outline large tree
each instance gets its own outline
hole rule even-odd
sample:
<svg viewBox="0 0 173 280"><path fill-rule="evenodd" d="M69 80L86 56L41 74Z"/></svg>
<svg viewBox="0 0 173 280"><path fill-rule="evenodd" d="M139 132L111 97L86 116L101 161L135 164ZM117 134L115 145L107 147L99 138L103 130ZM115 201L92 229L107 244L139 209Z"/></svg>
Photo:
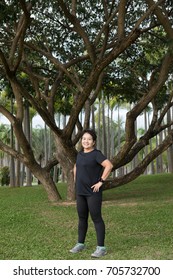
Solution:
<svg viewBox="0 0 173 280"><path fill-rule="evenodd" d="M114 170L130 162L142 148L146 146L151 138L172 125L171 121L163 125L163 119L166 113L172 105L172 92L160 113L155 100L170 78L173 57L172 48L173 44L172 7L171 0L161 0L157 1L149 0L142 1L138 0L131 1L127 0L97 1L55 0L51 1L27 1L23 0L15 1L5 0L0 3L2 9L0 32L1 36L0 43L0 54L1 62L0 67L1 81L8 81L12 89L17 107L17 111L15 115L1 104L0 112L10 121L22 152L15 151L0 140L0 149L23 162L46 188L50 200L57 200L59 196L50 175L50 169L59 162L67 179L68 187L68 199L75 199L72 169L77 155L75 145L78 142L82 129L89 126L90 114L91 107L101 90L105 85L105 77L108 81L122 78L123 74L119 72L119 62L123 54L133 48L133 56L138 56L143 42L151 43L154 37L158 43L158 48L164 44L163 51L150 68L147 74L147 87L141 87L144 81L140 80L141 84L140 91L134 89L132 84L129 84L129 91L123 91L123 96L130 94L132 100L136 100L135 106L127 113L125 142L118 153L112 159ZM43 168L39 165L23 130L24 105L27 100L35 109L49 127L53 133L56 147L56 157ZM160 145L146 156L141 163L137 166L127 175L111 180L104 185L106 189L112 188L130 181L140 175L151 161L170 146L173 142L173 130L169 129L168 134ZM153 116L151 124L143 136L138 141L135 132L135 121L150 102L153 106ZM61 102L65 105L65 110L69 117L65 127L61 129L57 124L55 118L56 103ZM79 114L85 108L85 118L82 124L80 121ZM21 73L25 73L26 81L22 84Z"/></svg>

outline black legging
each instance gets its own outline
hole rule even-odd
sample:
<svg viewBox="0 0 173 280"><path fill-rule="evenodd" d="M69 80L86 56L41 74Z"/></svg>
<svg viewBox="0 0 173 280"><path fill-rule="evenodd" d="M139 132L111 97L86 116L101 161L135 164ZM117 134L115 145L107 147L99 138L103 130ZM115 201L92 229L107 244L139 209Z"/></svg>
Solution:
<svg viewBox="0 0 173 280"><path fill-rule="evenodd" d="M97 237L97 245L100 246L104 246L105 232L105 226L104 222L102 218L101 212L102 196L97 194L92 194L94 195L88 196L77 195L77 209L79 218L78 231L78 242L80 243L84 243L88 227L88 218L89 212L94 223L96 231Z"/></svg>

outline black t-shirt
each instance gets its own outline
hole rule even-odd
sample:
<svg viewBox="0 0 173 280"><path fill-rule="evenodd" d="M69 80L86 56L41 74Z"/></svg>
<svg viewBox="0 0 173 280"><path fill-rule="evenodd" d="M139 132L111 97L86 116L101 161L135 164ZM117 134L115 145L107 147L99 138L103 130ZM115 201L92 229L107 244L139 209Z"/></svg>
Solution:
<svg viewBox="0 0 173 280"><path fill-rule="evenodd" d="M84 153L83 151L79 152L77 156L76 167L76 184L77 194L80 195L85 195L87 196L93 194L93 189L91 189L91 186L98 182L102 174L103 170L103 168L101 164L106 158L102 153L100 150L95 149L90 152ZM101 192L101 188L100 188L98 193Z"/></svg>

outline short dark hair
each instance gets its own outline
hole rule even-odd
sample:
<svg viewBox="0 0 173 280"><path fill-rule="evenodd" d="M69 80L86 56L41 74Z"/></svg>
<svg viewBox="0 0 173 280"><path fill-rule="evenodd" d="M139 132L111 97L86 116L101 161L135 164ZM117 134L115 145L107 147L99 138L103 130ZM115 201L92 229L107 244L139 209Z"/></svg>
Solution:
<svg viewBox="0 0 173 280"><path fill-rule="evenodd" d="M92 129L86 129L84 130L83 131L81 137L82 138L85 133L87 133L91 135L93 139L93 141L96 141L97 137L96 132Z"/></svg>

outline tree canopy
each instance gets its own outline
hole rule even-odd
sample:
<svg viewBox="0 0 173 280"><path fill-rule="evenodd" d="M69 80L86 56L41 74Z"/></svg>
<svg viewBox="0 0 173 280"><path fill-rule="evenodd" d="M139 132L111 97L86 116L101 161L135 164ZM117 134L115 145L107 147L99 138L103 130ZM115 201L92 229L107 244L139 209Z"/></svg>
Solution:
<svg viewBox="0 0 173 280"><path fill-rule="evenodd" d="M72 170L76 155L75 145L79 140L81 131L89 126L91 107L103 88L106 94L134 104L133 108L127 113L124 144L119 152L111 159L115 169L130 162L140 150L148 144L150 139L165 129L172 127L172 121L163 124L163 120L167 112L172 106L172 92L170 85L172 72L173 50L173 8L170 0L143 0L84 1L68 0L46 1L29 1L21 0L17 1L3 0L1 4L0 48L0 74L1 88L8 86L13 95L13 99L17 109L13 112L3 104L1 98L0 111L10 122L14 130L15 136L21 148L20 152L0 141L0 149L23 162L42 183L50 194L49 199L58 199L54 185L49 174L51 167L59 162L66 176L69 187L68 194L69 199L74 199L74 188ZM55 157L45 167L40 166L36 159L31 146L23 130L24 109L26 101L34 108L53 132L56 148ZM127 175L110 180L104 188L112 188L132 180L142 173L149 163L173 143L173 130L169 128L169 132L161 144L147 155L144 160ZM137 118L145 109L151 102L153 109L153 117L149 128L141 138L137 139L135 131L135 122ZM56 110L69 116L66 126L62 129L57 124L55 117ZM80 112L85 109L85 117L82 123L79 118Z"/></svg>

